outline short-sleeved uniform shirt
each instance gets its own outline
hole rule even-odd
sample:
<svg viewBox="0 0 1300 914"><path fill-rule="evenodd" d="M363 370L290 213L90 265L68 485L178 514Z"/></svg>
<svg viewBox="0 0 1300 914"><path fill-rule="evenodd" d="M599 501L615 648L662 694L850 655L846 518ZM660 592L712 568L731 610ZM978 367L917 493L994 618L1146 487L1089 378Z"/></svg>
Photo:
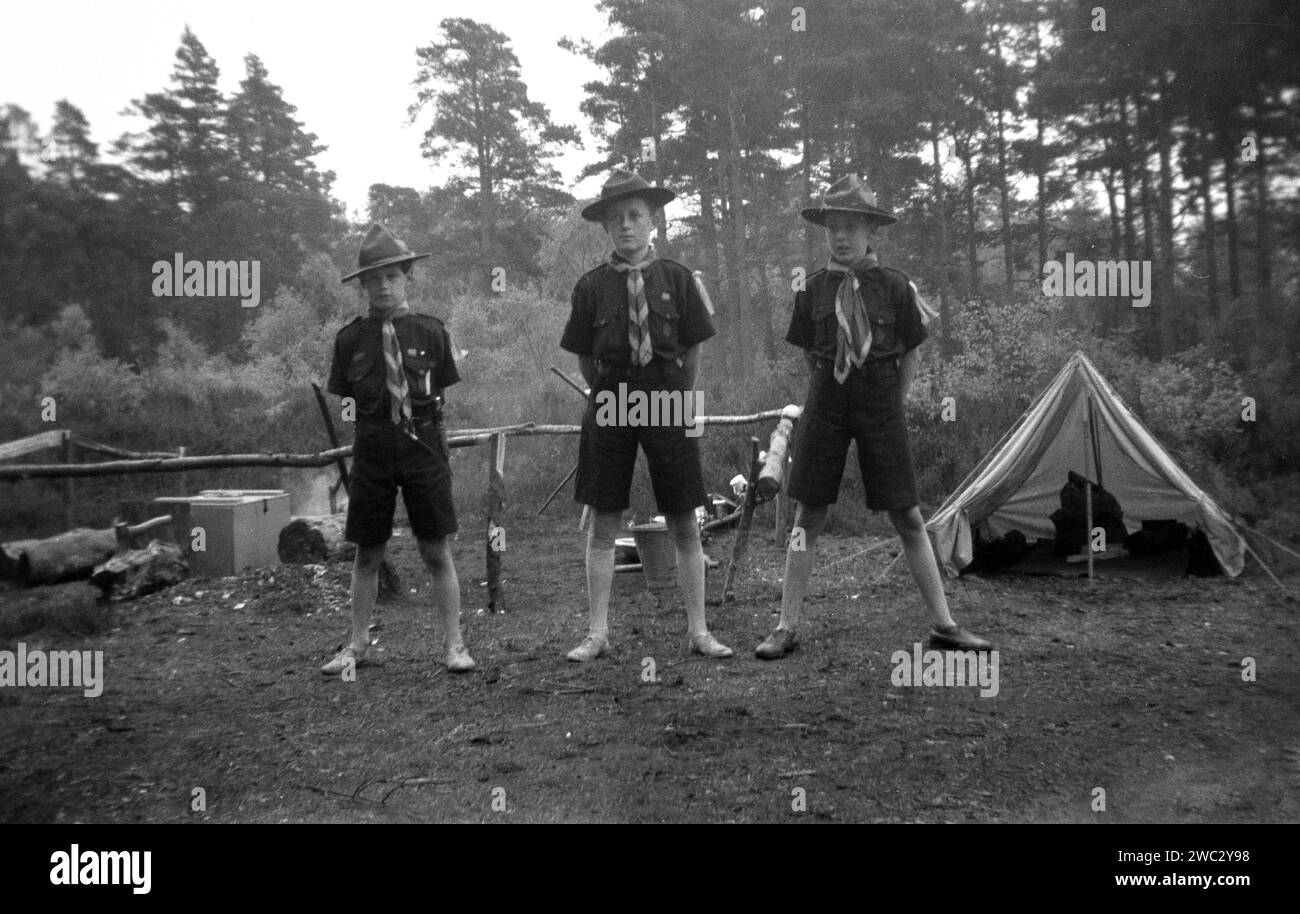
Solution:
<svg viewBox="0 0 1300 914"><path fill-rule="evenodd" d="M701 285L689 268L670 259L658 258L642 271L654 358L651 366L633 367L629 333L628 275L603 264L580 277L571 297L571 313L559 344L567 351L596 360L597 371L589 404L583 420L574 500L605 512L628 508L638 443L644 449L659 511L676 513L693 509L706 501L697 438L688 436L682 427L604 424L597 422L597 401L602 391L669 391L684 391L686 386L682 360L687 350L717 334Z"/></svg>
<svg viewBox="0 0 1300 914"><path fill-rule="evenodd" d="M447 453L441 439L439 400L443 389L460 381L448 333L440 319L427 315L408 312L393 319L411 398L414 429L419 443L391 421L381 320L373 316L359 317L344 327L336 337L328 386L329 392L355 400L356 422L346 538L362 546L379 545L391 536L397 489L401 489L413 533L419 539L436 539L457 531L457 524L451 492L451 473Z"/></svg>
<svg viewBox="0 0 1300 914"><path fill-rule="evenodd" d="M856 441L867 505L874 510L906 509L919 502L903 411L898 360L928 338L915 287L903 272L877 265L856 271L872 330L872 342L865 365L853 370L842 385L835 380L833 368L839 331L834 302L843 274L820 270L808 276L804 291L797 293L786 341L811 353L815 361L804 409L799 425L790 481L790 497L814 507L837 501L849 442Z"/></svg>
<svg viewBox="0 0 1300 914"><path fill-rule="evenodd" d="M616 271L606 263L582 276L574 288L571 301L571 314L560 343L565 351L626 367L631 359L627 273ZM712 338L717 331L693 273L685 265L660 257L643 271L652 343L657 360L676 361L691 347Z"/></svg>

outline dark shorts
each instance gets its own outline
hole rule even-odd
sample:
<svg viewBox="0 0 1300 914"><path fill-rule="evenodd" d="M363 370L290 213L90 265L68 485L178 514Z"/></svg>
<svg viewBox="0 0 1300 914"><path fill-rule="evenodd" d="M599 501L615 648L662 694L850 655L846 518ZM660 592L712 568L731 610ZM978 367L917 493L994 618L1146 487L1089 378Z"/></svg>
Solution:
<svg viewBox="0 0 1300 914"><path fill-rule="evenodd" d="M683 425L663 425L603 424L597 421L601 391L608 391L617 397L620 384L626 384L626 400L630 401L632 392L681 391L683 384L680 369L671 364L657 363L650 368L599 374L593 387L592 399L583 419L574 499L599 511L621 511L629 506L638 444L644 450L658 509L665 514L691 511L706 502L700 462L699 437L688 436ZM662 404L668 401L660 399L659 419L666 421ZM611 416L607 410L601 418Z"/></svg>
<svg viewBox="0 0 1300 914"><path fill-rule="evenodd" d="M347 540L360 546L378 546L391 538L397 490L400 486L413 533L418 540L435 540L456 532L458 528L452 496L452 478L447 455L441 443L437 426L431 423L419 428L420 439L431 447L433 452L412 440L391 423L358 425L349 484L349 503L345 534Z"/></svg>
<svg viewBox="0 0 1300 914"><path fill-rule="evenodd" d="M835 380L831 363L819 359L813 372L805 405L798 424L788 496L811 507L831 504L837 500L850 441L855 440L867 507L873 510L898 510L917 506L919 499L900 395L900 378L897 360L870 361L862 370L853 371L842 386Z"/></svg>

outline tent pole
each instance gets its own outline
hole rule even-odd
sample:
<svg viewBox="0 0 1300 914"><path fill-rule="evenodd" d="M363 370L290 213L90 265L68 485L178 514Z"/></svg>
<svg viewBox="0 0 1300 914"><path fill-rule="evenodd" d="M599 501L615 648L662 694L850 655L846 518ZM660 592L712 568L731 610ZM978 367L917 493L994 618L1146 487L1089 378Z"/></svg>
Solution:
<svg viewBox="0 0 1300 914"><path fill-rule="evenodd" d="M1104 482L1100 451L1099 431L1096 426L1093 399L1090 394L1087 399L1089 436L1093 452L1097 475L1097 483L1099 487L1104 489Z"/></svg>
<svg viewBox="0 0 1300 914"><path fill-rule="evenodd" d="M1084 547L1087 553L1088 573L1088 578L1090 582L1094 579L1094 559L1092 547L1092 538L1093 522L1091 488L1091 439L1089 435L1085 443L1085 472L1084 476L1085 488L1085 511L1086 523ZM1086 427L1090 431L1091 414L1089 414L1086 421ZM1089 408L1092 401L1089 397Z"/></svg>

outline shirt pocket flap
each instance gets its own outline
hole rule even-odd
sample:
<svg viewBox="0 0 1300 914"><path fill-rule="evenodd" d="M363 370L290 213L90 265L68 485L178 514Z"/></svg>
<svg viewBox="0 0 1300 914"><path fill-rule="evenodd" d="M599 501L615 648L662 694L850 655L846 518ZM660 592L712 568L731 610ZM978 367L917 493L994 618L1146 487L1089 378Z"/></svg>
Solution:
<svg viewBox="0 0 1300 914"><path fill-rule="evenodd" d="M678 307L676 301L670 293L662 292L652 293L647 289L647 301L650 309L662 317L669 320L676 320L679 315Z"/></svg>

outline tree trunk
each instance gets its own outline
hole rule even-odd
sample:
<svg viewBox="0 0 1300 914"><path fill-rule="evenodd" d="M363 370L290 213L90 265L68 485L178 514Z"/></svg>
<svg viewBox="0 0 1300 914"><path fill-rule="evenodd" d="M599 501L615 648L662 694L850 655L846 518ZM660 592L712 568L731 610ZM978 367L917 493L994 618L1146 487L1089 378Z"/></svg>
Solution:
<svg viewBox="0 0 1300 914"><path fill-rule="evenodd" d="M1001 239L1004 255L1005 286L1008 292L1013 291L1015 278L1010 196L1007 169L1007 157L1004 120L1004 113L999 103L996 121L997 126L996 133L997 169L1001 216Z"/></svg>
<svg viewBox="0 0 1300 914"><path fill-rule="evenodd" d="M810 206L817 196L817 190L813 185L813 175L814 153L809 105L805 102L801 109L802 149L802 172L804 199ZM814 263L817 256L818 235L814 226L802 219L803 231L804 263L808 265Z"/></svg>
<svg viewBox="0 0 1300 914"><path fill-rule="evenodd" d="M1222 153L1223 169L1223 182L1225 198L1225 223L1227 247L1227 261L1230 297L1234 300L1241 296L1239 236L1236 209L1236 195L1235 191L1236 173L1235 167L1238 150L1229 140L1225 140Z"/></svg>
<svg viewBox="0 0 1300 914"><path fill-rule="evenodd" d="M735 276L736 312L734 316L737 328L735 361L737 378L744 382L750 375L750 346L747 322L751 319L747 283L745 279L745 224L739 165L741 151L736 120L736 98L733 90L727 109L729 123L728 144L726 160L728 189L731 201L730 211L734 257L734 265L730 265L730 272Z"/></svg>
<svg viewBox="0 0 1300 914"><path fill-rule="evenodd" d="M978 254L978 218L975 201L975 183L973 165L973 145L969 137L958 137L956 141L956 151L963 164L965 179L963 193L966 219L968 284L966 293L969 297L977 294L980 285Z"/></svg>
<svg viewBox="0 0 1300 914"><path fill-rule="evenodd" d="M1133 173L1132 169L1133 153L1130 141L1130 132L1127 96L1121 96L1119 100L1119 138L1123 208L1124 259L1131 262L1137 259L1137 246L1134 213Z"/></svg>
<svg viewBox="0 0 1300 914"><path fill-rule="evenodd" d="M937 264L937 290L939 298L940 328L940 347L943 358L951 356L952 342L949 308L948 283L948 270L949 254L946 210L937 125L933 125L931 132L931 141L933 161L933 183L932 190L936 223Z"/></svg>
<svg viewBox="0 0 1300 914"><path fill-rule="evenodd" d="M1213 322L1217 322L1219 315L1219 297L1217 261L1217 244L1216 240L1217 228L1212 191L1211 159L1208 154L1201 158L1200 192L1204 214L1203 219L1207 265L1207 302L1209 318Z"/></svg>
<svg viewBox="0 0 1300 914"><path fill-rule="evenodd" d="M1266 148L1262 132L1257 130L1257 154L1252 171L1254 179L1255 198L1256 256L1258 292L1257 311L1262 328L1270 326L1275 319L1272 310L1272 258L1269 219L1270 215L1270 196L1266 158Z"/></svg>
<svg viewBox="0 0 1300 914"><path fill-rule="evenodd" d="M1157 109L1156 133L1160 180L1158 193L1159 269L1161 291L1159 321L1162 351L1165 355L1182 349L1177 298L1175 294L1174 197L1172 166L1172 125L1167 96L1169 89L1166 81L1162 78Z"/></svg>
<svg viewBox="0 0 1300 914"><path fill-rule="evenodd" d="M1140 155L1137 164L1139 175L1143 259L1155 265L1154 196L1151 186L1148 164L1148 151L1145 142L1141 110L1138 106L1135 111L1135 122L1137 129ZM1139 343L1145 354L1158 359L1164 354L1161 349L1157 320L1163 306L1163 290L1153 269L1151 301L1148 307L1140 310L1142 315L1136 320Z"/></svg>

